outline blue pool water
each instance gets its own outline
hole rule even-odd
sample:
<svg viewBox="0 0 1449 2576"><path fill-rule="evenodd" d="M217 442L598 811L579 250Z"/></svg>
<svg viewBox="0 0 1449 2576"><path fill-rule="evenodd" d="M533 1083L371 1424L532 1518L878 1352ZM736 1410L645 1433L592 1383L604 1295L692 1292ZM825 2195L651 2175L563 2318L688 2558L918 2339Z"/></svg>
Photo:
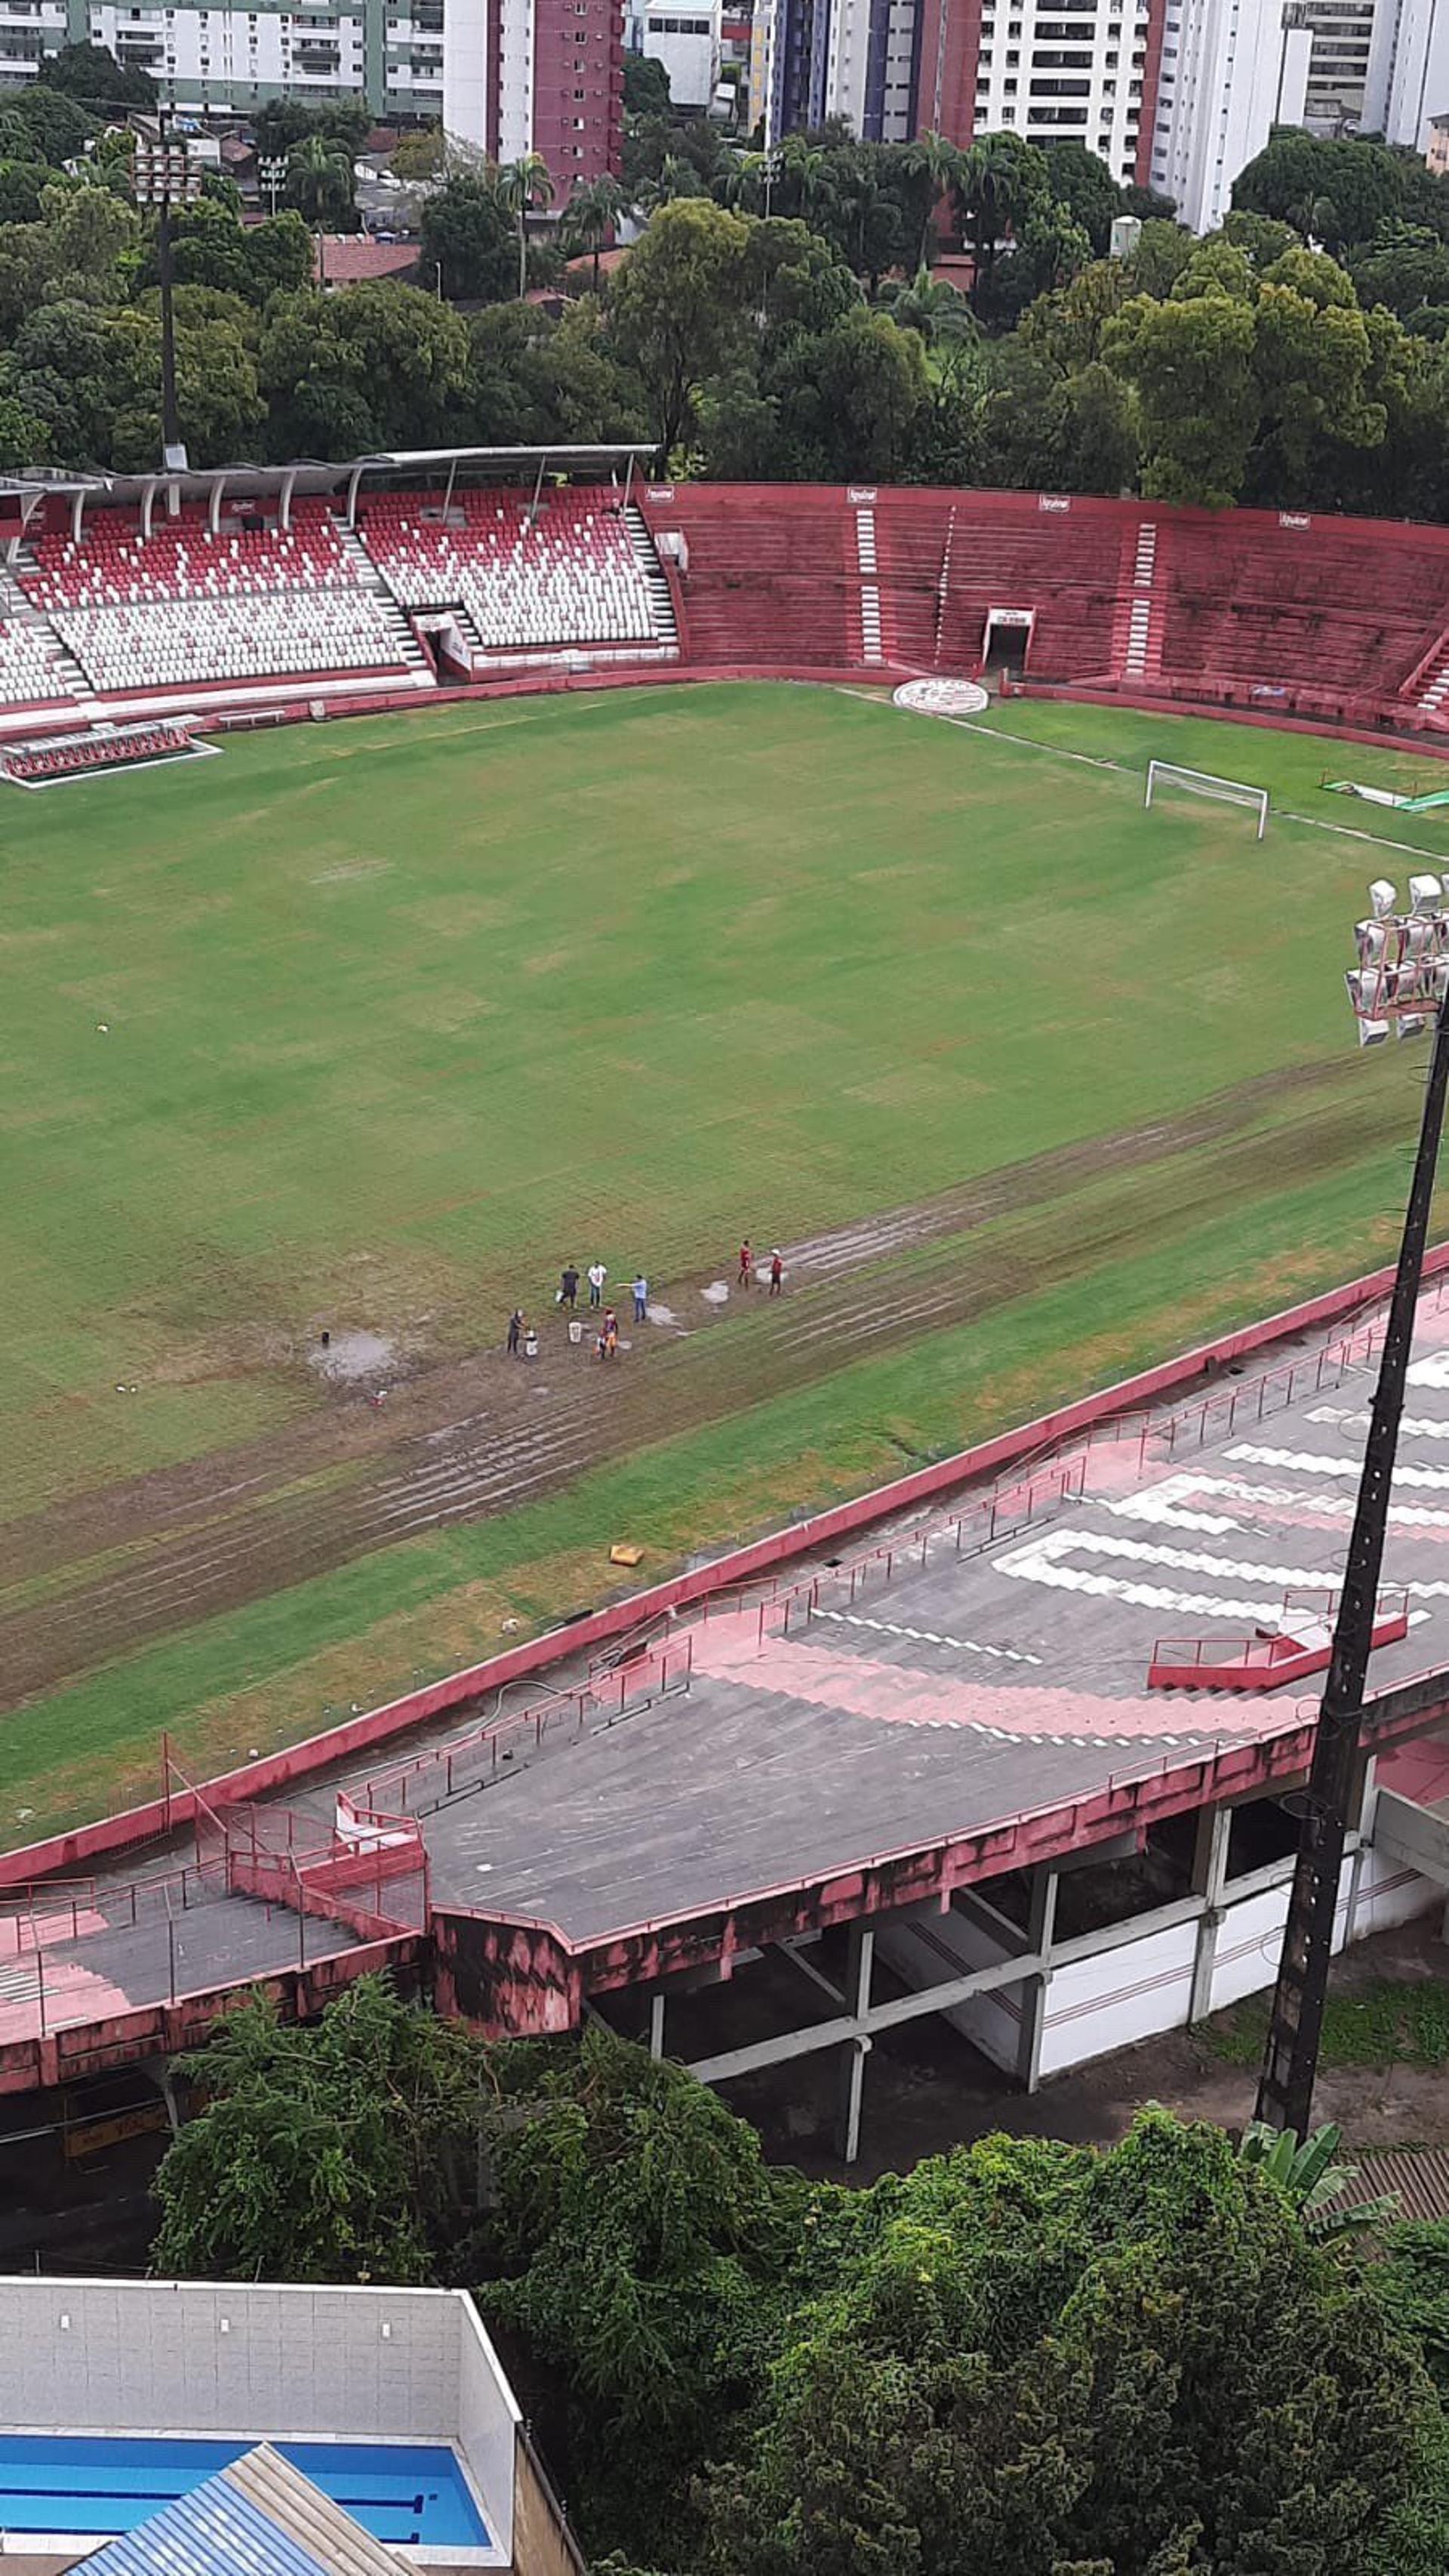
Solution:
<svg viewBox="0 0 1449 2576"><path fill-rule="evenodd" d="M141 2437L0 2435L0 2531L112 2536L132 2529L254 2447L248 2442ZM490 2540L454 2452L446 2445L276 2442L280 2453L376 2538L390 2544L486 2547Z"/></svg>

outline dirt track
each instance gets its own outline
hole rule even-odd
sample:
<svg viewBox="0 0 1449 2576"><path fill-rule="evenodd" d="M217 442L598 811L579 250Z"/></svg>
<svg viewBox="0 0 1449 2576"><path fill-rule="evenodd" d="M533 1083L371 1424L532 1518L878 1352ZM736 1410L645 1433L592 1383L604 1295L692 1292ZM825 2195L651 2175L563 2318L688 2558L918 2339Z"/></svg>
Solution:
<svg viewBox="0 0 1449 2576"><path fill-rule="evenodd" d="M104 1489L16 1525L6 1533L9 1577L0 1597L0 1706L11 1706L142 1641L267 1594L413 1535L504 1510L568 1481L585 1469L828 1375L854 1360L971 1318L1194 1226L1213 1202L1228 1208L1281 1188L1286 1170L1316 1171L1365 1156L1377 1140L1349 1060L1245 1085L1179 1120L1127 1131L996 1172L941 1197L787 1247L788 1295L713 1306L701 1293L718 1273L659 1287L680 1328L642 1326L615 1368L599 1368L588 1348L570 1349L550 1317L544 1357L530 1369L489 1350L464 1363L426 1369L392 1390L380 1410L356 1390L324 1393L307 1421L245 1447ZM1252 1132L1291 1093L1299 1096L1291 1118ZM1092 1196L1064 1225L1061 1203L1091 1186ZM1400 1104L1383 1100L1384 1135L1398 1132ZM990 1242L973 1243L973 1231L990 1222Z"/></svg>

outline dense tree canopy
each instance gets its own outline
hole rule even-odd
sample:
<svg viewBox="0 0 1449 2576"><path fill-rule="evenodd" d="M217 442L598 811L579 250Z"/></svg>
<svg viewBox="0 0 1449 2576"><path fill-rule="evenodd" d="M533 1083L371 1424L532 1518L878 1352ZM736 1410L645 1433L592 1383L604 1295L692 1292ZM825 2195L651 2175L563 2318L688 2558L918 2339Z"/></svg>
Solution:
<svg viewBox="0 0 1449 2576"><path fill-rule="evenodd" d="M1011 134L985 135L964 151L928 132L909 145L864 145L834 124L763 153L731 145L708 118L675 118L662 85L635 83L623 174L578 186L553 222L554 179L535 157L499 169L419 136L420 159L440 167L422 202L418 281L312 293L308 220L351 221L351 156L367 133L362 102L271 102L257 117L262 146L286 156L288 210L248 228L229 186L210 191L177 225L177 281L222 302L192 303L181 370L183 429L199 464L376 446L657 438L673 475L937 481L1431 517L1449 516L1449 182L1384 146L1279 132L1241 176L1222 231L1199 242L1074 140L1040 149ZM0 431L7 460L81 466L143 461L156 391L154 218L130 205L130 140L64 91L37 84L0 104ZM1137 208L1143 228L1130 258L1104 256L1115 214ZM103 73L83 46L72 76L84 92ZM51 316L83 307L72 342Z"/></svg>
<svg viewBox="0 0 1449 2576"><path fill-rule="evenodd" d="M995 2137L852 2193L765 2165L756 2134L686 2074L593 2028L580 2039L487 2046L361 1982L308 2031L284 2028L261 2002L238 2010L194 2063L206 2103L163 2162L158 2266L232 2276L468 2282L566 2443L573 2506L610 2576L646 2566L697 2576L1172 2576L1441 2576L1449 2515L1449 2441L1431 2369L1445 2386L1445 2230L1396 2230L1386 2266L1364 2261L1353 2239L1316 2243L1311 2201L1267 2159L1239 2156L1222 2133L1149 2110L1111 2152Z"/></svg>

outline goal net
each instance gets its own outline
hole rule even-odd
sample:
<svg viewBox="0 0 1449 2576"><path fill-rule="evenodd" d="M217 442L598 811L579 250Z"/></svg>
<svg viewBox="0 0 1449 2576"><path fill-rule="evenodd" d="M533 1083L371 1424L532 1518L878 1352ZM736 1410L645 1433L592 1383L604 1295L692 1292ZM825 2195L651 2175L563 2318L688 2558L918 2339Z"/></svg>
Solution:
<svg viewBox="0 0 1449 2576"><path fill-rule="evenodd" d="M1154 759L1149 761L1146 784L1145 807L1151 808L1158 793L1169 792L1193 795L1246 807L1257 814L1257 837L1260 841L1265 835L1269 808L1269 791L1241 782Z"/></svg>

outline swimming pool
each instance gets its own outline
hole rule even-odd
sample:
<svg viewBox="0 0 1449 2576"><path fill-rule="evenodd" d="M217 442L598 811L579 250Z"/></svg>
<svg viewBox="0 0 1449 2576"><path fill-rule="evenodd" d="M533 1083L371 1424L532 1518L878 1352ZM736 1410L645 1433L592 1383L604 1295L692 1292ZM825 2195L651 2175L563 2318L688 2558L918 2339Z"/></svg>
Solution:
<svg viewBox="0 0 1449 2576"><path fill-rule="evenodd" d="M0 2435L0 2532L114 2536L134 2528L256 2446L252 2441L134 2436ZM454 2450L439 2444L277 2441L274 2448L377 2539L392 2544L486 2548L490 2539Z"/></svg>

